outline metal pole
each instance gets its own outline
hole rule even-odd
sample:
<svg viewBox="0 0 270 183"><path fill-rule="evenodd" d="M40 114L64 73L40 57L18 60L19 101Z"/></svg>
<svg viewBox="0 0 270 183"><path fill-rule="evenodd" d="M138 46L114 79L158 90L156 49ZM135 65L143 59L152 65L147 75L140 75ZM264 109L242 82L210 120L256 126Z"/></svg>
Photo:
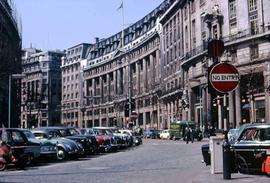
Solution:
<svg viewBox="0 0 270 183"><path fill-rule="evenodd" d="M8 108L8 128L12 127L11 126L11 79L12 75L9 75L9 93Z"/></svg>
<svg viewBox="0 0 270 183"><path fill-rule="evenodd" d="M200 109L199 107L200 111L200 124L201 128L200 126L202 132L203 132L204 135L203 125L203 121L202 108L202 93L201 89L202 91L202 87L200 84L199 90L200 104Z"/></svg>

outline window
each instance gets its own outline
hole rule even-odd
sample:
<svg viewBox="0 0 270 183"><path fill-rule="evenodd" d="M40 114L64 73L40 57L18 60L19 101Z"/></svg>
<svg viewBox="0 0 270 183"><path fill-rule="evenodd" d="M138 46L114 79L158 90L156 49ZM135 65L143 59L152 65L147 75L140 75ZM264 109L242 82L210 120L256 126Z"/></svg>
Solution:
<svg viewBox="0 0 270 183"><path fill-rule="evenodd" d="M257 0L249 0L249 11L252 11L257 10Z"/></svg>
<svg viewBox="0 0 270 183"><path fill-rule="evenodd" d="M187 17L187 7L185 7L184 10L184 18L186 21Z"/></svg>
<svg viewBox="0 0 270 183"><path fill-rule="evenodd" d="M24 138L23 138L21 133L16 131L12 131L11 133L11 137L13 142L18 142L16 143L20 142L19 143L25 142Z"/></svg>
<svg viewBox="0 0 270 183"><path fill-rule="evenodd" d="M204 5L205 4L205 0L200 0L200 6Z"/></svg>
<svg viewBox="0 0 270 183"><path fill-rule="evenodd" d="M258 33L258 24L257 15L254 15L250 16L250 27L251 35L259 34Z"/></svg>
<svg viewBox="0 0 270 183"><path fill-rule="evenodd" d="M192 20L192 44L194 49L196 45L196 25L195 27L196 23L195 25L195 20Z"/></svg>
<svg viewBox="0 0 270 183"><path fill-rule="evenodd" d="M230 0L229 3L229 15L230 19L235 18L236 18L236 4L235 0Z"/></svg>
<svg viewBox="0 0 270 183"><path fill-rule="evenodd" d="M217 25L214 25L213 28L213 37L214 39L218 39L218 32Z"/></svg>
<svg viewBox="0 0 270 183"><path fill-rule="evenodd" d="M257 43L256 45L251 45L250 48L250 55L251 59L253 59L258 58L259 54L258 47Z"/></svg>
<svg viewBox="0 0 270 183"><path fill-rule="evenodd" d="M260 131L258 129L252 128L250 129L246 129L242 134L240 138L241 141L252 141L259 140L260 135Z"/></svg>
<svg viewBox="0 0 270 183"><path fill-rule="evenodd" d="M196 4L195 1L191 1L191 13L194 13L196 9L196 5L195 7Z"/></svg>

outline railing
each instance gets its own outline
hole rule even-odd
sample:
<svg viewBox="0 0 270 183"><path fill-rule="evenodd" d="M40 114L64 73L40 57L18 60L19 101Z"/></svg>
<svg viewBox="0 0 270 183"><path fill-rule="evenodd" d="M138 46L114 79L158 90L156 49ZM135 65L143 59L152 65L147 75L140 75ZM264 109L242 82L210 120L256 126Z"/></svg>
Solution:
<svg viewBox="0 0 270 183"><path fill-rule="evenodd" d="M232 41L236 41L234 40L246 38L257 35L262 34L266 32L269 32L270 30L270 28L260 29L254 29L248 28L250 29L247 29L240 31L236 34L230 35L226 35L228 36L223 37L223 41L226 43Z"/></svg>
<svg viewBox="0 0 270 183"><path fill-rule="evenodd" d="M207 42L204 42L203 45L201 45L193 49L185 54L185 58L188 59L192 57L201 53L207 49Z"/></svg>

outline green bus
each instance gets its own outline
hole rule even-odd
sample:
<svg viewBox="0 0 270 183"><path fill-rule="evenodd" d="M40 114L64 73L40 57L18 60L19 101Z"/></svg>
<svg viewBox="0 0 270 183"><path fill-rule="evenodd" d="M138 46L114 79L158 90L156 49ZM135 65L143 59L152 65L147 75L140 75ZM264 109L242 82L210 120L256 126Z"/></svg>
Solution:
<svg viewBox="0 0 270 183"><path fill-rule="evenodd" d="M202 134L200 130L198 129L196 129L196 123L193 121L177 121L172 123L171 122L169 131L170 135L170 139L176 140L179 139L184 139L186 131L186 127L190 127L194 131L193 135L194 139L197 139L198 141L202 139Z"/></svg>

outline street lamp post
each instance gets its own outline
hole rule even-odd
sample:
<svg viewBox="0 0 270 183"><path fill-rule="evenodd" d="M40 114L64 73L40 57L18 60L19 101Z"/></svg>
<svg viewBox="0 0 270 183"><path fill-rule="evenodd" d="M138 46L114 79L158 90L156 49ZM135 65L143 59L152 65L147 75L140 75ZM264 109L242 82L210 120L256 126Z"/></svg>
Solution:
<svg viewBox="0 0 270 183"><path fill-rule="evenodd" d="M8 106L8 128L12 127L11 126L11 83L12 79L21 79L26 76L24 75L26 74L12 74L10 75L9 76L9 88L8 92L9 91Z"/></svg>

